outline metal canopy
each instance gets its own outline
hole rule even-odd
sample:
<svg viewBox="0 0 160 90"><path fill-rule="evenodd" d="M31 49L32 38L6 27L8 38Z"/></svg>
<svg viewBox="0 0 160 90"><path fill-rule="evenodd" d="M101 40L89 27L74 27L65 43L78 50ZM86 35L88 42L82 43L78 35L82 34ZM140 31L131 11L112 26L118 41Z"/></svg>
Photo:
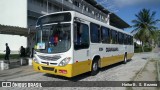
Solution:
<svg viewBox="0 0 160 90"><path fill-rule="evenodd" d="M123 20L115 14L113 13L111 14L110 15L110 25L115 26L115 27L123 29L126 28L127 28L131 26ZM89 3L104 13L107 14L112 13L106 9L101 5L99 4L94 0L84 0Z"/></svg>
<svg viewBox="0 0 160 90"><path fill-rule="evenodd" d="M2 25L0 23L0 34L5 34L16 35L25 36L29 36L30 34L34 34L36 31L32 29L33 30L26 28L18 27L14 26ZM31 31L30 32L30 30L31 30Z"/></svg>

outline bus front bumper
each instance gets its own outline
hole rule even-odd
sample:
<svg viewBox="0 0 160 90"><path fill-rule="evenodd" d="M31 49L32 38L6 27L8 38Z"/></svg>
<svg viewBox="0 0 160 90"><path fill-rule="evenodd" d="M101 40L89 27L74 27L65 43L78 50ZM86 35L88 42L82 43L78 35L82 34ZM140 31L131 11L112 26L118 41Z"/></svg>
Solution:
<svg viewBox="0 0 160 90"><path fill-rule="evenodd" d="M68 64L68 65L61 67L63 66L51 66L43 64L36 63L33 59L32 61L33 69L38 72L40 72L52 74L62 76L69 77L73 77L72 72L71 74L72 69L72 65Z"/></svg>

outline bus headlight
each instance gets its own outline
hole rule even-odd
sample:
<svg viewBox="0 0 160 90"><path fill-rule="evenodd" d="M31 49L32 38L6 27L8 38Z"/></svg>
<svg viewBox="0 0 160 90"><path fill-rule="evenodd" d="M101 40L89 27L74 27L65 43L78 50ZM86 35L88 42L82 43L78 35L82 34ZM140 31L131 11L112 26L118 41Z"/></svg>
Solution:
<svg viewBox="0 0 160 90"><path fill-rule="evenodd" d="M69 62L71 59L72 58L68 57L64 59L59 63L59 66L66 66Z"/></svg>
<svg viewBox="0 0 160 90"><path fill-rule="evenodd" d="M33 61L37 63L39 63L38 59L35 57L33 57Z"/></svg>

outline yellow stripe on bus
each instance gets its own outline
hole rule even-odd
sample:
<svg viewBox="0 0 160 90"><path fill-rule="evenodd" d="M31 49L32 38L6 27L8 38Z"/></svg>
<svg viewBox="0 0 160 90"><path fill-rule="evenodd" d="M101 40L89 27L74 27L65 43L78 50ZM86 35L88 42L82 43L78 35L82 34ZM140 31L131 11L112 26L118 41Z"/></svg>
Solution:
<svg viewBox="0 0 160 90"><path fill-rule="evenodd" d="M112 64L120 62L124 60L124 55L117 55L119 56L114 56L101 58L100 67L104 67ZM131 54L127 54L127 59L131 59L133 55L133 53L129 53Z"/></svg>
<svg viewBox="0 0 160 90"><path fill-rule="evenodd" d="M91 71L92 60L87 60L80 62L76 62L73 64L69 64L63 67L59 66L50 66L43 64L39 64L33 61L32 63L33 65L34 70L35 70L39 72L47 73L57 75L68 77L72 77L86 72ZM124 60L124 55L120 55L116 56L108 57L101 58L100 67L104 67L110 65ZM52 71L47 70L43 70L42 67L54 68L54 70ZM133 55L133 53L129 54L127 54L127 59L131 59L131 58ZM58 72L60 71L58 70L66 70L67 72L66 74ZM56 70L57 72L54 71Z"/></svg>
<svg viewBox="0 0 160 90"><path fill-rule="evenodd" d="M104 67L118 62L123 61L124 57L124 55L117 55L119 56L114 56L101 58L101 65L100 63L101 66L99 67Z"/></svg>
<svg viewBox="0 0 160 90"><path fill-rule="evenodd" d="M40 72L52 74L57 75L68 77L72 77L86 72L90 71L91 65L91 60L87 60L82 62L77 62L73 64L69 64L63 67L59 66L50 66L43 64L39 64L33 61L32 63L33 65L34 70ZM45 70L42 69L42 67L45 67L54 68L54 71ZM67 70L67 73L65 74L60 73L59 70ZM57 71L56 73L55 71L56 69Z"/></svg>

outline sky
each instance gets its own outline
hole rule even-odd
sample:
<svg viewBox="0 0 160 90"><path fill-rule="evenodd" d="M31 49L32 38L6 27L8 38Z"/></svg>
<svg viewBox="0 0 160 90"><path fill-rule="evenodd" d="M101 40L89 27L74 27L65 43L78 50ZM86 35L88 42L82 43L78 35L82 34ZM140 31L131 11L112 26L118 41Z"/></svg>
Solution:
<svg viewBox="0 0 160 90"><path fill-rule="evenodd" d="M150 9L151 12L154 11L156 12L155 19L160 19L160 0L95 0L103 6L110 11L114 13L121 18L130 25L132 26L133 25L132 20L136 19L135 14L139 14L137 13L144 8L149 9ZM130 32L135 29L133 28L127 28L129 29L125 29L125 31ZM156 26L160 29L160 21Z"/></svg>

